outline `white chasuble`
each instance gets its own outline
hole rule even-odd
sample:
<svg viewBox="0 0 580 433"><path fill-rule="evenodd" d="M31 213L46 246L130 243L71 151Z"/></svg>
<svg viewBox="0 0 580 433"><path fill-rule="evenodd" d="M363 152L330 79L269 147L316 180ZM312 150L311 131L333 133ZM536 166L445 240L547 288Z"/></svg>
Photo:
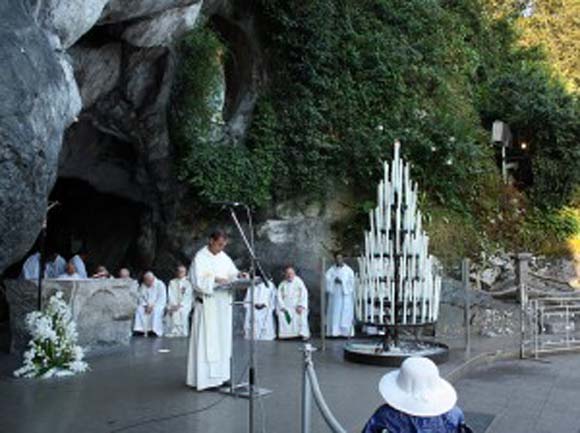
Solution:
<svg viewBox="0 0 580 433"><path fill-rule="evenodd" d="M171 337L187 337L189 334L189 315L192 309L193 303L193 288L191 282L185 277L183 278L176 278L170 281L168 289L168 297L166 317L166 336Z"/></svg>
<svg viewBox="0 0 580 433"><path fill-rule="evenodd" d="M274 340L276 335L274 320L274 311L276 302L276 289L271 281L266 283L261 283L255 286L254 291L254 339L259 340ZM251 298L251 288L248 288L245 299L245 311L244 334L246 339L251 338L251 308L250 304Z"/></svg>
<svg viewBox="0 0 580 433"><path fill-rule="evenodd" d="M216 277L231 280L235 279L239 272L232 260L224 251L214 255L207 246L198 251L189 269L189 276L194 289L194 312L189 347L186 384L199 390L219 386L230 379L230 361L232 350L232 297L229 291L214 290Z"/></svg>
<svg viewBox="0 0 580 433"><path fill-rule="evenodd" d="M354 272L348 265L344 264L340 266L333 265L326 273L326 291L328 295L328 303L326 317L326 332L328 336L344 336L346 337L354 335L354 328L353 324L354 318Z"/></svg>
<svg viewBox="0 0 580 433"><path fill-rule="evenodd" d="M38 280L39 276L40 264L40 254L38 252L28 257L24 263L21 273L20 278L30 280Z"/></svg>
<svg viewBox="0 0 580 433"><path fill-rule="evenodd" d="M151 288L144 284L141 284L138 290L138 306L135 315L134 331L146 333L152 331L158 336L162 336L164 331L163 326L163 319L166 303L166 286L162 281L156 278ZM152 310L148 313L145 308L149 306Z"/></svg>
<svg viewBox="0 0 580 433"><path fill-rule="evenodd" d="M80 275L80 277L84 279L88 278L87 269L86 271L86 266L82 258L77 254L71 258L71 261L75 267L76 273Z"/></svg>
<svg viewBox="0 0 580 433"><path fill-rule="evenodd" d="M298 337L309 338L310 332L308 322L308 292L304 283L300 277L296 276L292 281L284 280L279 284L277 296L277 304L276 308L277 312L279 328L279 338L289 338ZM299 314L297 310L298 307L302 307L303 311Z"/></svg>
<svg viewBox="0 0 580 433"><path fill-rule="evenodd" d="M57 255L53 261L47 261L45 265L45 278L57 278L64 273L65 273L66 263L65 259L61 255Z"/></svg>

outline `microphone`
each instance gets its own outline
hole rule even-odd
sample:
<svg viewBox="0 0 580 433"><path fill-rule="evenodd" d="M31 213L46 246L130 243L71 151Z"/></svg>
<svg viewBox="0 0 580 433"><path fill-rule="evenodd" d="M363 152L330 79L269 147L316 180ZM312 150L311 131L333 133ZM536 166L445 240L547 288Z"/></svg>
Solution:
<svg viewBox="0 0 580 433"><path fill-rule="evenodd" d="M240 202L228 201L217 201L219 202L215 202L211 203L217 206L228 207L237 207L244 206L244 204Z"/></svg>

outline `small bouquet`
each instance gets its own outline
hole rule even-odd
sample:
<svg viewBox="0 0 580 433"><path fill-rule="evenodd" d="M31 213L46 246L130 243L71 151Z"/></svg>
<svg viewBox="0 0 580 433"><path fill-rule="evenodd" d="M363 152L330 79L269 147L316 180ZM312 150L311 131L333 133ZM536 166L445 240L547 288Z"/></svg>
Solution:
<svg viewBox="0 0 580 433"><path fill-rule="evenodd" d="M23 366L14 372L14 376L27 378L38 377L46 378L54 376L65 376L87 371L89 366L84 361L84 350L76 344L78 337L75 323L72 318L69 306L63 299L62 292L57 292L49 301L44 311L37 311L29 313L26 318L26 326L32 337L28 344L28 348L24 355Z"/></svg>

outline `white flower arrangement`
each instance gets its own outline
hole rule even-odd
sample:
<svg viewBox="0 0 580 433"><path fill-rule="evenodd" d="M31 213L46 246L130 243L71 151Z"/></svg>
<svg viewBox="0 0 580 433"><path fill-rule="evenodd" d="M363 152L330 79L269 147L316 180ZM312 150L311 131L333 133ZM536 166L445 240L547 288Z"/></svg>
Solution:
<svg viewBox="0 0 580 433"><path fill-rule="evenodd" d="M87 371L88 366L84 359L84 350L76 344L78 336L75 323L72 318L69 306L63 299L63 295L60 291L51 297L45 309L41 312L37 311L29 313L26 317L26 326L32 337L28 344L28 348L24 355L23 366L14 372L14 376L27 378L38 377L46 378L56 376L65 376Z"/></svg>

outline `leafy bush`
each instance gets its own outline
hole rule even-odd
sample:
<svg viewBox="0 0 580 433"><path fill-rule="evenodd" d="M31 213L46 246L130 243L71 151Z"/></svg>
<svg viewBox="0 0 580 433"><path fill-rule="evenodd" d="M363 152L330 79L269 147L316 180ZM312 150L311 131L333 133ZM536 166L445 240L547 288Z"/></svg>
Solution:
<svg viewBox="0 0 580 433"><path fill-rule="evenodd" d="M580 183L580 106L577 97L567 92L561 83L553 79L543 63L539 62L522 61L514 64L509 70L501 72L490 80L481 101L482 117L489 122L498 118L507 122L522 137L527 138L529 154L532 162L533 181L529 191L535 205L543 208L560 207L567 203L575 186Z"/></svg>
<svg viewBox="0 0 580 433"><path fill-rule="evenodd" d="M259 205L267 202L270 198L271 180L276 163L270 139L263 145L256 145L251 149L242 145L235 145L229 142L221 117L221 107L217 106L224 83L222 69L223 57L228 54L226 47L213 31L206 27L201 27L187 34L181 45L181 62L174 92L174 103L171 110L172 138L177 147L179 156L179 164L178 168L180 179L189 184L202 201L207 202L222 200L237 200ZM260 133L263 120L255 123L254 134Z"/></svg>
<svg viewBox="0 0 580 433"><path fill-rule="evenodd" d="M309 197L316 200L343 186L353 190L361 203L373 199L383 160L391 158L394 139L401 139L403 156L412 163L412 177L419 182L424 213L433 215L434 239L442 251L458 245L454 232L444 236L447 219L465 231L461 251L503 244L511 248L532 244L535 229L560 234L560 223L541 228L533 219L549 221L567 202L580 174L578 169L580 125L577 97L569 93L552 75L540 50L520 47L512 15L495 19L483 5L490 0L363 0L356 2L340 0L258 0L256 20L268 67L269 85L260 97L245 143L233 145L211 134L211 110L207 108L221 66L216 52L228 51L210 29L196 29L185 41L174 117L179 144L183 152L181 175L204 200L227 199L247 201L261 208L272 201ZM495 152L489 144L489 129L495 119L503 120L528 141L534 179L525 194L500 182L494 160ZM357 224L365 225L367 219L357 216L343 225L343 233L354 232Z"/></svg>

